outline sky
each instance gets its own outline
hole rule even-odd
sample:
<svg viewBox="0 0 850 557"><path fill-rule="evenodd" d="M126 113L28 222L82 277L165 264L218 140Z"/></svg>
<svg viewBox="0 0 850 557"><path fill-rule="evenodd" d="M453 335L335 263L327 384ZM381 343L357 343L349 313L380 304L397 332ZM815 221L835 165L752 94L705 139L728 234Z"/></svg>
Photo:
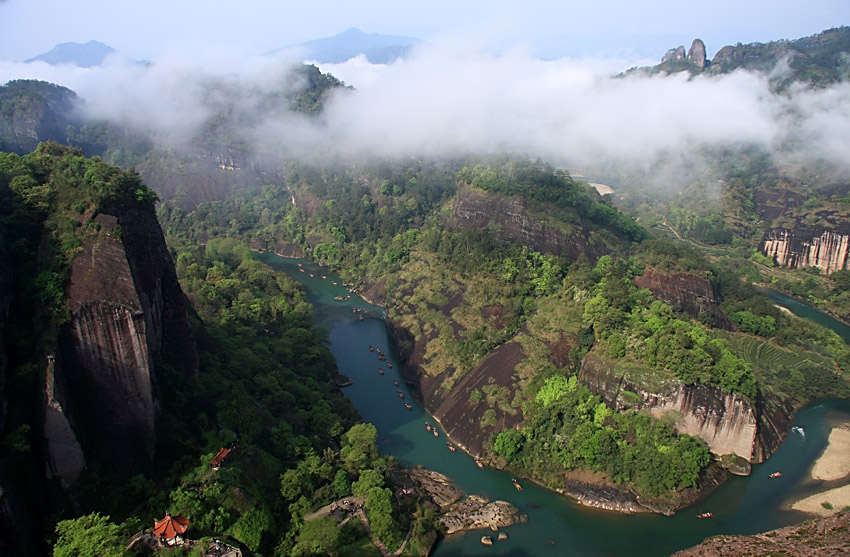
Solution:
<svg viewBox="0 0 850 557"><path fill-rule="evenodd" d="M24 60L45 52L60 42L102 41L130 58L151 60L176 51L186 54L205 52L214 47L245 55L258 54L311 39L332 36L354 26L366 32L411 36L434 42L473 36L480 45L493 49L520 48L543 58L616 56L622 58L660 58L667 49L683 44L686 49L697 36L706 43L709 58L724 45L807 36L834 26L850 24L850 0L720 0L692 4L678 0L587 0L554 2L550 0L430 0L426 2L407 2L403 0L315 0L311 2L279 0L244 0L240 2L211 0L0 0L0 60Z"/></svg>

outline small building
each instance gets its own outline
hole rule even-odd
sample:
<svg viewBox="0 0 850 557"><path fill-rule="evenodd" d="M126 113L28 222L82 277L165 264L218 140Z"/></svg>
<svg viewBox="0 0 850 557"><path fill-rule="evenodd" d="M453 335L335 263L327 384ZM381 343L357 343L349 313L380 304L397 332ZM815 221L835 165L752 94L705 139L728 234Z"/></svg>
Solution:
<svg viewBox="0 0 850 557"><path fill-rule="evenodd" d="M189 520L180 514L173 516L167 513L162 520L156 521L153 530L154 534L160 538L167 546L182 545L183 540L180 536L187 530L189 524Z"/></svg>
<svg viewBox="0 0 850 557"><path fill-rule="evenodd" d="M227 456L232 452L233 448L223 448L217 453L213 459L210 464L214 470L218 470L223 463Z"/></svg>

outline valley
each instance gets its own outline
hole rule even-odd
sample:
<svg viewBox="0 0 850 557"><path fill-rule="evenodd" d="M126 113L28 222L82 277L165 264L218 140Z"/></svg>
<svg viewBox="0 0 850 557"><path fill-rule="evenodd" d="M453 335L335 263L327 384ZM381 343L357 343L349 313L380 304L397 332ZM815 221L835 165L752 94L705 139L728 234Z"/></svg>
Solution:
<svg viewBox="0 0 850 557"><path fill-rule="evenodd" d="M823 157L794 162L806 152L783 133L770 148L757 141L730 146L708 141L634 160L617 156L578 167L599 182L581 181L554 162L505 148L357 150L336 119L364 94L312 64L276 68L261 84L224 72L198 80L192 123L130 121L95 113L73 90L38 80L12 80L0 90L0 322L0 549L14 553L90 554L97 539L119 555L124 541L169 514L191 520L186 539L205 545L224 537L247 553L274 555L349 554L562 554L566 547L585 554L669 554L718 534L751 534L794 524L807 516L791 504L850 482L846 473L823 481L808 475L835 428L850 420L850 347L841 322L850 316L847 206L850 184L839 162ZM702 87L753 79L779 107L843 89L842 53L850 32L842 27L782 45L736 45L707 61L703 42L668 52L661 64L606 78L605 87ZM793 49L795 59L782 79L764 71ZM132 67L146 77L161 70L155 66ZM481 543L489 525L505 532ZM798 317L797 298L812 304Z"/></svg>

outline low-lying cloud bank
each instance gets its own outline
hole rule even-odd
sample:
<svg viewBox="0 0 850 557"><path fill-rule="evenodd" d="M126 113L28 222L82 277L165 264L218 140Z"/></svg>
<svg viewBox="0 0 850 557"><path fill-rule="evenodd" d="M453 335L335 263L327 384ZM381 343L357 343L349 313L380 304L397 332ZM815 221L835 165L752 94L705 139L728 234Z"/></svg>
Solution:
<svg viewBox="0 0 850 557"><path fill-rule="evenodd" d="M362 59L321 67L356 88L333 95L323 116L316 121L268 110L267 95L287 85L292 60L236 57L222 52L195 58L166 57L148 66L127 65L115 60L103 67L86 69L0 62L0 82L20 78L35 78L66 85L86 100L90 114L150 129L167 138L190 138L214 110L235 97L243 109L259 116L246 134L265 145L280 143L289 152L309 156L318 152L344 155L374 154L384 156L461 154L502 151L520 152L574 168L614 164L646 166L664 155L721 147L757 146L797 161L825 160L844 170L850 169L850 83L841 83L827 89L813 90L800 86L780 95L771 92L766 76L742 71L715 77L676 75L610 77L628 65L622 61L564 59L545 62L519 51L495 54L447 44L421 46L409 59L387 66L370 65Z"/></svg>

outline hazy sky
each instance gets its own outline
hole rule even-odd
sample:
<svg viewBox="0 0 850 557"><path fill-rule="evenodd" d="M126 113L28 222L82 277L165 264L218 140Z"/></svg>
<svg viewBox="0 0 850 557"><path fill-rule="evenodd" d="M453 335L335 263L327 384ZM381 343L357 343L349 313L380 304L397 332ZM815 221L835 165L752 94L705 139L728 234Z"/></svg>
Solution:
<svg viewBox="0 0 850 557"><path fill-rule="evenodd" d="M244 0L240 2L211 0L0 0L0 60L23 60L47 51L60 42L98 40L135 59L155 59L166 52L203 52L213 46L244 54L259 54L279 47L334 35L352 26L368 32L413 36L431 41L469 35L487 48L524 48L531 54L548 58L613 55L623 58L658 58L668 49L684 43L686 49L695 36L704 39L710 58L724 45L806 36L828 28L850 23L850 0L719 0L691 3L680 0L590 0L557 2L550 0L433 0L413 2L402 0L316 0L311 2L278 0Z"/></svg>

